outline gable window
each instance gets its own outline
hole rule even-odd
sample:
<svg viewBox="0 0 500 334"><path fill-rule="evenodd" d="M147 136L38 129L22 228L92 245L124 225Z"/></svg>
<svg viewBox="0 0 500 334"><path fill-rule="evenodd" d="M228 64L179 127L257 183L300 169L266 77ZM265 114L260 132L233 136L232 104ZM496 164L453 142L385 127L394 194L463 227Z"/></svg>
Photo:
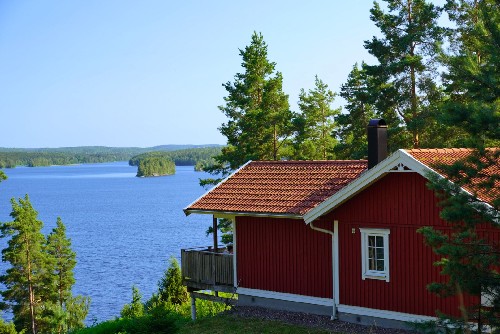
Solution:
<svg viewBox="0 0 500 334"><path fill-rule="evenodd" d="M379 279L389 282L389 239L390 229L382 229L360 228L361 237L362 270L362 279Z"/></svg>

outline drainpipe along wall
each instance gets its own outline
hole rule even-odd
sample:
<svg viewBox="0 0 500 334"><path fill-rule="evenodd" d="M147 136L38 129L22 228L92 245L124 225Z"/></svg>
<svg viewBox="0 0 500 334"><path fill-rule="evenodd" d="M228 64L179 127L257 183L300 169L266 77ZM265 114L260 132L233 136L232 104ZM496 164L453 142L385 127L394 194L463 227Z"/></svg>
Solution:
<svg viewBox="0 0 500 334"><path fill-rule="evenodd" d="M309 225L311 229L320 232L325 233L330 235L332 239L332 287L333 289L332 294L333 306L331 320L335 320L337 317L337 313L335 295L336 291L335 290L336 285L335 278L335 255L334 257L335 243L334 232L321 228L313 226L314 222L311 222Z"/></svg>

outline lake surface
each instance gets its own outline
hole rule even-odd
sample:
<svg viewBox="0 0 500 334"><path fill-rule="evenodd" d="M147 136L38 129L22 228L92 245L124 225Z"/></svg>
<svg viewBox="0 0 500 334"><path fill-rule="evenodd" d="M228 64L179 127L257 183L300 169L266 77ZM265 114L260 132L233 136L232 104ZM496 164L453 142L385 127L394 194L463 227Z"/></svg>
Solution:
<svg viewBox="0 0 500 334"><path fill-rule="evenodd" d="M39 219L44 222L43 233L48 234L55 227L57 216L61 217L67 229L67 235L72 241L72 249L77 253L77 264L75 271L76 284L73 289L73 293L92 297L87 323L99 322L117 317L123 305L131 301L131 286L136 284L143 296L143 301L147 300L157 288L157 283L167 267L170 255L180 259L180 248L211 245L211 238L204 235L211 222L211 215L199 215L185 216L182 209L204 193L204 189L198 185L198 178L206 178L208 174L194 171L192 166L177 166L175 175L162 177L146 178L135 178L137 167L128 166L127 162L44 167L4 169L9 179L0 183L0 221L9 221L11 209L10 199L23 197L28 193L32 204L39 213ZM0 272L4 272L8 264L0 262ZM0 238L0 248L5 248L6 240Z"/></svg>

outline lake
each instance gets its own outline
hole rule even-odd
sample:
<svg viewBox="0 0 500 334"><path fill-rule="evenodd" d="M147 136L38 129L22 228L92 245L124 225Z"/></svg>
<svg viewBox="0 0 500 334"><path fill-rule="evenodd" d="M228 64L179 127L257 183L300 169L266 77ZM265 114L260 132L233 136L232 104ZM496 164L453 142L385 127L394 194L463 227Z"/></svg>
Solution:
<svg viewBox="0 0 500 334"><path fill-rule="evenodd" d="M77 265L74 271L76 282L73 293L91 297L91 308L86 323L100 322L118 316L123 305L130 302L132 285L137 285L143 296L143 301L147 300L156 289L158 281L167 267L170 255L180 259L180 248L211 245L212 237L206 237L205 232L211 221L211 215L199 215L185 216L182 209L206 192L198 183L198 178L206 178L208 174L194 171L193 166L176 166L176 175L150 178L135 178L137 167L128 166L127 162L110 163L44 167L4 169L9 179L0 183L0 221L9 221L11 209L10 199L22 197L28 193L32 204L39 213L39 219L44 222L43 232L47 235L55 226L57 217L61 217L67 229L67 234L77 255ZM0 262L0 272L4 272L8 265ZM5 248L6 240L1 238L0 247Z"/></svg>

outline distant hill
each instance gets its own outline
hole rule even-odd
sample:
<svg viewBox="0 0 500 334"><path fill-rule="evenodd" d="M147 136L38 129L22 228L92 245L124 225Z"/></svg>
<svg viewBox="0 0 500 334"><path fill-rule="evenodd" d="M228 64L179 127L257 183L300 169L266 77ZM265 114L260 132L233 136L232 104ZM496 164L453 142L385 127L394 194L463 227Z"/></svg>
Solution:
<svg viewBox="0 0 500 334"><path fill-rule="evenodd" d="M161 151L164 152L179 152L172 155L173 160L183 165L186 164L193 165L198 161L199 154L198 150L203 151L203 157L208 151L212 152L219 151L224 146L215 144L195 145L175 145L162 145L144 148L136 147L117 147L95 146L68 147L52 148L4 148L0 147L0 168L11 168L22 165L32 167L39 166L60 165L120 161L124 161L129 160L133 157L144 153Z"/></svg>

